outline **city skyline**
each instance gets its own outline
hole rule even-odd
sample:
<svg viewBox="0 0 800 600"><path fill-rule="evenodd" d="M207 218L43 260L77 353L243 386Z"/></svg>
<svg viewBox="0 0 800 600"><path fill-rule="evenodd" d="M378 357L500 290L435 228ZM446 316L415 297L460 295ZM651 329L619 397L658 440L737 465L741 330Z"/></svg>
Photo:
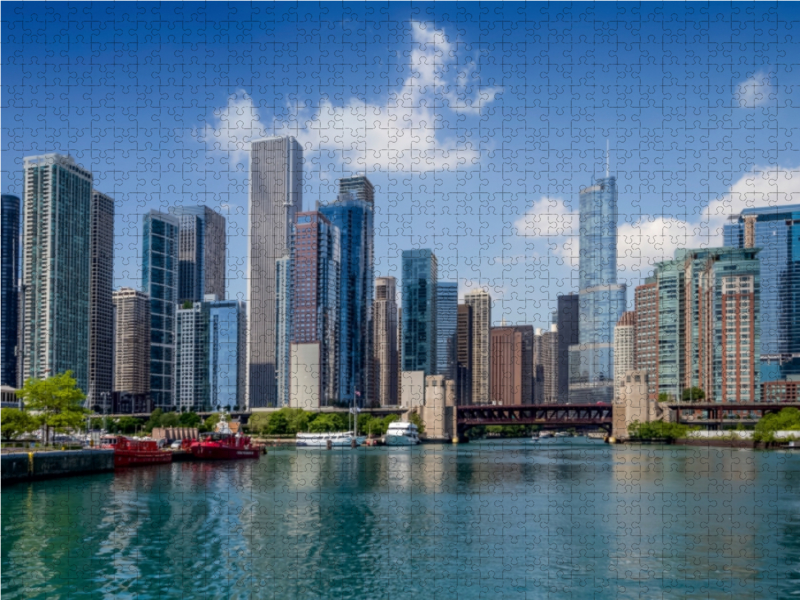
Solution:
<svg viewBox="0 0 800 600"><path fill-rule="evenodd" d="M3 147L4 193L22 195L19 169L24 156L49 151L68 153L97 176L96 187L115 199L117 241L114 269L117 287L136 286L142 266L129 246L137 238L141 214L174 206L207 205L226 217L230 244L226 268L230 297L246 301L248 184L247 144L265 134L296 134L306 155L302 211L336 198L338 179L366 173L376 188L376 275L399 277L401 249L431 247L439 256L442 279L456 279L464 290L487 287L496 301L492 322L529 323L545 328L557 295L576 290L576 217L579 191L604 171L606 140L610 146L610 166L620 185L620 282L633 288L649 275L655 261L670 259L676 246L709 247L726 216L753 205L785 204L798 197L798 155L787 141L796 118L791 110L783 110L779 128L771 130L716 128L715 123L773 115L785 108L798 75L785 68L772 46L758 61L737 48L729 66L718 71L704 67L705 89L682 85L680 103L664 83L688 80L692 73L691 45L671 64L656 63L637 70L627 87L604 86L623 75L615 66L626 60L638 65L657 48L638 44L662 24L643 22L641 31L616 30L600 43L563 42L575 52L595 51L592 65L576 66L571 58L557 58L551 67L532 58L526 76L490 67L501 60L500 41L534 58L550 42L523 28L484 32L474 23L449 24L445 7L430 6L430 23L398 6L389 6L392 27L370 17L369 7L352 7L345 21L341 8L331 6L331 26L347 35L369 31L384 64L399 63L396 81L358 59L360 51L342 43L343 58L355 68L342 81L348 88L321 86L312 96L300 98L282 81L297 81L310 75L299 63L247 69L236 65L239 53L269 42L245 31L240 46L215 43L208 34L179 21L184 36L213 49L159 107L136 109L139 121L152 118L152 125L134 130L120 117L123 107L92 107L94 119L118 121L123 137L101 136L88 117L65 105L64 109L78 133L68 139L52 138L53 127L26 129L25 144ZM3 127L9 130L20 121L51 120L53 103L43 101L44 90L69 99L81 97L82 85L67 86L52 79L35 91L27 108L10 105L2 112ZM145 65L133 80L122 63L107 67L106 81L112 90L141 86L140 77L169 80L167 66ZM4 74L8 86L29 86L48 74L25 59L8 64ZM437 125L424 156L387 154L388 138L400 153L414 143L413 130L423 122ZM526 111L529 123L549 114L549 130L544 140L523 124L510 132L502 120ZM594 97L569 101L570 109L558 114L572 81L583 81ZM136 22L113 41L124 44L136 40L144 53L161 44L143 42ZM551 87L529 89L539 105L528 106L516 92L539 74ZM32 7L3 4L9 23L32 20ZM686 117L668 125L630 128L622 122L662 123L664 105ZM359 106L377 110L378 123L398 122L390 131L368 127ZM727 28L712 24L704 33L709 42L725 42ZM219 65L230 65L230 77L217 86L208 84ZM570 23L570 36L593 35L592 23ZM343 137L320 135L327 122L343 122ZM597 22L615 19L617 7L597 5ZM265 86L269 73L286 66L290 75ZM113 164L132 164L142 165L126 179ZM297 36L291 25L276 32L276 43ZM230 21L233 28L256 17L241 6L242 14ZM23 43L11 30L4 41L10 52ZM464 251L465 234L480 241L479 251ZM36 29L38 36L59 31L57 23ZM172 158L157 168L163 156L186 158L187 171ZM506 207L492 214L476 208L492 204ZM709 132L707 142L694 135L697 126ZM392 94L409 101L391 109ZM97 30L94 41L112 40L105 31ZM209 5L198 12L214 16L220 9ZM448 59L437 69L430 59L440 55ZM497 7L513 23L514 9ZM458 86L470 72L476 84ZM59 48L58 35L48 35L55 52ZM199 101L192 91L200 89L208 95ZM173 106L197 108L169 113ZM364 85L375 77L382 86ZM301 47L302 59L314 50ZM145 143L155 135L159 146ZM634 303L629 289L626 309ZM153 17L164 9L150 7Z"/></svg>

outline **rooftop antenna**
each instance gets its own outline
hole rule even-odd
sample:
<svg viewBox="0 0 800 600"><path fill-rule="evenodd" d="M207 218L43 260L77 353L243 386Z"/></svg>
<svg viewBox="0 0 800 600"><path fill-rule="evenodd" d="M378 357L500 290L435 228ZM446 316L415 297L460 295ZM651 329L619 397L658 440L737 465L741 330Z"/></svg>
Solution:
<svg viewBox="0 0 800 600"><path fill-rule="evenodd" d="M607 139L606 160L606 178L610 177L609 176L609 140Z"/></svg>

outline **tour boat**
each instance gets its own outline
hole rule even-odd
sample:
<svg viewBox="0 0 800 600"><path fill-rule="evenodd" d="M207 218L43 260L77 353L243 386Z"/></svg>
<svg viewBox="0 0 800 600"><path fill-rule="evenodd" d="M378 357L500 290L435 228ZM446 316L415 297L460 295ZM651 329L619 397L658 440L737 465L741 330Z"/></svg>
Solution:
<svg viewBox="0 0 800 600"><path fill-rule="evenodd" d="M249 437L235 435L227 433L212 433L198 441L193 441L190 445L189 449L193 456L199 459L211 460L259 459L260 449L251 444Z"/></svg>
<svg viewBox="0 0 800 600"><path fill-rule="evenodd" d="M101 448L114 449L114 462L115 468L144 465L170 463L172 459L172 453L159 449L157 441L150 439L135 439L122 436L103 436Z"/></svg>
<svg viewBox="0 0 800 600"><path fill-rule="evenodd" d="M569 432L559 431L554 434L554 437L559 438L568 437L572 437L570 433Z"/></svg>
<svg viewBox="0 0 800 600"><path fill-rule="evenodd" d="M327 447L329 440L332 447L350 447L355 440L357 446L364 442L365 437L360 439L351 432L330 432L326 433L296 433L296 445L310 447Z"/></svg>
<svg viewBox="0 0 800 600"><path fill-rule="evenodd" d="M542 431L538 434L540 439L545 439L554 437L554 436L553 432L547 431Z"/></svg>
<svg viewBox="0 0 800 600"><path fill-rule="evenodd" d="M408 446L420 444L417 425L407 422L394 422L390 423L385 438L385 444L388 446Z"/></svg>

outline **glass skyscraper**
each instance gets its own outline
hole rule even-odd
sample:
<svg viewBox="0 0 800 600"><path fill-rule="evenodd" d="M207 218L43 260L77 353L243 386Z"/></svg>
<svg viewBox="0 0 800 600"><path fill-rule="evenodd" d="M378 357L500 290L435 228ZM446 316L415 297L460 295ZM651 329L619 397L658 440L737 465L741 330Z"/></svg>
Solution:
<svg viewBox="0 0 800 600"><path fill-rule="evenodd" d="M180 223L179 244L179 276L178 301L200 301L208 294L212 294L221 300L225 298L226 248L226 221L222 215L206 206L188 206L186 207L170 207L169 213L178 218Z"/></svg>
<svg viewBox="0 0 800 600"><path fill-rule="evenodd" d="M452 344L452 337L456 334L458 302L458 282L437 282L437 314L436 318L437 328L437 366L436 373L451 379L455 379L455 361L448 349Z"/></svg>
<svg viewBox="0 0 800 600"><path fill-rule="evenodd" d="M571 403L584 403L598 401L611 402L613 395L613 339L614 327L625 310L626 286L617 283L617 186L615 176L606 176L595 181L594 185L580 191L579 318L579 343L570 347L569 356L569 397Z"/></svg>
<svg viewBox="0 0 800 600"><path fill-rule="evenodd" d="M740 248L752 247L759 248L758 258L761 265L760 280L760 309L761 331L760 374L762 382L800 378L800 204L745 209L741 214L731 218L732 222L724 227L724 245Z"/></svg>
<svg viewBox="0 0 800 600"><path fill-rule="evenodd" d="M30 377L45 378L71 370L80 389L87 393L89 381L89 349L91 214L93 176L91 172L81 167L69 156L50 154L24 158L25 175L23 211L22 306L23 313L19 315L22 332L22 347L19 353L22 382Z"/></svg>
<svg viewBox="0 0 800 600"><path fill-rule="evenodd" d="M152 210L143 217L143 254L142 261L143 291L150 296L151 312L151 360L150 393L154 408L172 409L175 403L176 317L176 308L178 289L178 239L180 222L176 217Z"/></svg>
<svg viewBox="0 0 800 600"><path fill-rule="evenodd" d="M17 364L16 349L18 341L18 295L19 273L20 209L20 199L16 196L3 194L1 199L2 217L2 262L0 283L2 298L2 342L0 351L2 355L1 384L13 387L17 387Z"/></svg>
<svg viewBox="0 0 800 600"><path fill-rule="evenodd" d="M424 371L425 376L434 375L437 367L436 352L437 338L436 317L437 260L431 249L414 249L402 251L402 355L401 359L402 371Z"/></svg>
<svg viewBox="0 0 800 600"><path fill-rule="evenodd" d="M340 280L338 358L339 368L338 380L340 401L349 403L355 400L361 407L374 399L367 397L372 390L369 380L369 359L373 353L372 308L374 293L374 188L365 176L341 178L339 195L334 203L319 207L319 211L340 231L341 257Z"/></svg>
<svg viewBox="0 0 800 600"><path fill-rule="evenodd" d="M289 405L290 386L290 349L292 318L292 287L291 256L286 256L276 260L276 348L275 352L276 360L277 386L277 407L284 407Z"/></svg>

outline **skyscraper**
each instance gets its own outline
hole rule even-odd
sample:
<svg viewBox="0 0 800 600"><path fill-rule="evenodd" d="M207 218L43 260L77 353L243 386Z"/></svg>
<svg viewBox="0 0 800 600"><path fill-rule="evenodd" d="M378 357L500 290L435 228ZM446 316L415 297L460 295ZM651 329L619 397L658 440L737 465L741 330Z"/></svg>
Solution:
<svg viewBox="0 0 800 600"><path fill-rule="evenodd" d="M148 395L150 388L150 299L148 295L130 288L122 288L113 292L113 304L115 308L114 378L113 391L126 392L137 395Z"/></svg>
<svg viewBox="0 0 800 600"><path fill-rule="evenodd" d="M178 301L200 301L208 294L212 294L221 300L225 298L226 276L226 220L222 215L206 206L170 207L169 213L178 218L180 223L179 236L179 270Z"/></svg>
<svg viewBox="0 0 800 600"><path fill-rule="evenodd" d="M292 271L292 317L290 355L290 406L309 410L331 405L338 400L339 387L337 378L339 373L337 345L340 290L340 231L319 212L301 212L296 215L291 263Z"/></svg>
<svg viewBox="0 0 800 600"><path fill-rule="evenodd" d="M490 367L491 354L490 349L491 303L491 298L488 292L484 290L475 290L466 294L464 298L466 304L471 306L473 319L472 330L473 343L472 356L472 404L476 405L489 403L490 399L491 382Z"/></svg>
<svg viewBox="0 0 800 600"><path fill-rule="evenodd" d="M244 409L246 370L245 348L247 327L246 318L246 307L244 302L232 300L212 300L209 294L203 304L208 322L208 349L209 405L214 411L223 408L230 410Z"/></svg>
<svg viewBox="0 0 800 600"><path fill-rule="evenodd" d="M430 249L414 249L402 251L402 328L402 371L423 371L424 377L434 374L437 366L436 355L436 305L437 259Z"/></svg>
<svg viewBox="0 0 800 600"><path fill-rule="evenodd" d="M396 299L396 279L392 277L378 277L375 282L375 297L373 314L374 330L374 359L375 387L377 399L382 406L396 406L398 402L398 382L399 364L397 348L398 310Z"/></svg>
<svg viewBox="0 0 800 600"><path fill-rule="evenodd" d="M455 347L456 361L455 379L456 383L456 399L458 406L472 404L472 360L474 343L472 331L473 323L473 311L472 306L460 303L457 307L457 322Z"/></svg>
<svg viewBox="0 0 800 600"><path fill-rule="evenodd" d="M156 408L172 410L175 404L176 314L178 287L178 254L179 220L173 216L152 210L143 218L143 237L142 286L145 293L150 297L151 307L150 313L151 325L150 393L153 404Z"/></svg>
<svg viewBox="0 0 800 600"><path fill-rule="evenodd" d="M113 199L97 190L92 190L90 254L91 266L90 272L89 333L89 386L87 396L87 406L100 406L110 410L113 372L113 335L114 321L112 296L114 280L114 223L115 209Z"/></svg>
<svg viewBox="0 0 800 600"><path fill-rule="evenodd" d="M369 380L370 371L369 366L373 350L372 307L374 292L374 188L365 176L357 176L340 179L340 190L336 201L317 209L340 231L341 241L338 359L339 365L339 400L348 403L354 401L362 407L370 400L367 396L371 386Z"/></svg>
<svg viewBox="0 0 800 600"><path fill-rule="evenodd" d="M635 363L635 369L649 373L648 382L648 396L650 401L657 401L658 393L659 349L659 336L658 303L659 290L658 283L649 277L647 282L635 288L635 323L634 327Z"/></svg>
<svg viewBox="0 0 800 600"><path fill-rule="evenodd" d="M175 386L175 403L178 411L199 411L208 410L210 406L208 367L209 362L208 351L208 322L203 310L203 302L185 301L177 307L176 313Z"/></svg>
<svg viewBox="0 0 800 600"><path fill-rule="evenodd" d="M89 380L89 330L91 229L92 174L68 156L50 154L24 158L25 175L23 212L22 313L20 317L22 333L21 382L31 377L44 378L71 370L80 390L87 391Z"/></svg>
<svg viewBox="0 0 800 600"><path fill-rule="evenodd" d="M17 387L17 346L18 342L19 262L20 227L20 200L17 196L2 194L2 211L2 279L0 283L2 298L2 342L0 351L2 355L2 368L0 372L2 385Z"/></svg>
<svg viewBox="0 0 800 600"><path fill-rule="evenodd" d="M614 341L614 358L615 362L614 385L614 399L618 399L620 386L624 385L625 380L625 376L628 372L636 369L636 313L631 311L623 313L615 328Z"/></svg>
<svg viewBox="0 0 800 600"><path fill-rule="evenodd" d="M558 356L559 340L557 325L551 324L549 331L535 330L533 345L533 375L534 379L533 404L553 404L559 402L558 389L558 375L561 370Z"/></svg>
<svg viewBox="0 0 800 600"><path fill-rule="evenodd" d="M569 347L579 343L579 294L569 294L557 297L557 310L556 319L558 339L557 356L557 402L567 403L569 398Z"/></svg>
<svg viewBox="0 0 800 600"><path fill-rule="evenodd" d="M437 282L437 313L436 317L437 331L437 373L449 379L454 379L453 366L450 359L448 348L456 332L458 303L458 282Z"/></svg>
<svg viewBox="0 0 800 600"><path fill-rule="evenodd" d="M800 204L784 206L751 208L731 218L731 222L724 227L724 245L739 248L760 248L758 258L761 265L760 278L760 313L761 329L760 376L762 383L791 379L800 382Z"/></svg>
<svg viewBox="0 0 800 600"><path fill-rule="evenodd" d="M292 317L292 267L291 256L288 255L276 260L276 350L277 406L282 407L289 406L290 382L290 352Z"/></svg>
<svg viewBox="0 0 800 600"><path fill-rule="evenodd" d="M491 402L502 405L520 405L532 403L533 366L533 345L534 331L532 326L509 326L493 327L490 332L491 338Z"/></svg>
<svg viewBox="0 0 800 600"><path fill-rule="evenodd" d="M291 232L296 213L302 210L303 153L300 145L294 137L274 137L251 142L249 199L248 310L247 320L248 324L247 360L248 366L248 408L275 406L278 400L277 388L276 341L276 261L290 253Z"/></svg>
<svg viewBox="0 0 800 600"><path fill-rule="evenodd" d="M596 401L611 402L613 395L613 333L615 325L625 310L626 286L617 282L617 192L616 177L608 176L596 180L595 184L582 190L580 194L579 319L579 343L570 347L569 367L570 371L569 384L570 403L590 403Z"/></svg>

